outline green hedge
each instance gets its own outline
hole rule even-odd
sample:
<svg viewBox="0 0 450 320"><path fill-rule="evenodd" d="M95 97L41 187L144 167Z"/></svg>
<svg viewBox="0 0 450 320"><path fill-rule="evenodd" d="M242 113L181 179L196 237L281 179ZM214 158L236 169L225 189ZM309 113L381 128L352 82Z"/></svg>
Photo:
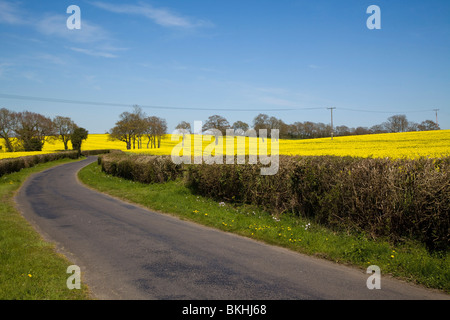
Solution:
<svg viewBox="0 0 450 320"><path fill-rule="evenodd" d="M0 176L11 173L19 171L24 168L34 167L33 166L39 163L43 163L57 160L65 158L76 159L78 158L78 151L63 151L53 153L43 154L28 156L13 158L9 158L0 160ZM104 154L109 153L120 152L122 151L107 149L102 149L100 150L88 150L80 152L83 156L87 156Z"/></svg>
<svg viewBox="0 0 450 320"><path fill-rule="evenodd" d="M19 171L24 168L32 167L37 164L46 162L53 161L65 158L76 159L78 158L78 151L65 151L55 153L43 154L13 158L4 159L0 160L0 176L11 173Z"/></svg>
<svg viewBox="0 0 450 320"><path fill-rule="evenodd" d="M121 152L123 151L112 149L100 149L96 150L85 150L80 153L84 156L91 156L96 155L107 154L117 152Z"/></svg>
<svg viewBox="0 0 450 320"><path fill-rule="evenodd" d="M102 167L102 171L118 177L144 183L162 183L167 181L176 179L182 175L182 166L173 163L170 156L133 155L129 155L122 152L115 152L103 155L98 157L98 162Z"/></svg>
<svg viewBox="0 0 450 320"><path fill-rule="evenodd" d="M450 158L434 159L398 160L323 156L319 157L281 157L278 174L271 176L261 176L259 165L212 165L204 164L187 166L186 182L188 187L196 193L223 201L231 201L262 206L276 215L288 212L309 218L323 225L339 230L364 232L374 238L385 237L394 242L410 239L418 240L426 244L430 250L448 250L449 238L450 186Z"/></svg>

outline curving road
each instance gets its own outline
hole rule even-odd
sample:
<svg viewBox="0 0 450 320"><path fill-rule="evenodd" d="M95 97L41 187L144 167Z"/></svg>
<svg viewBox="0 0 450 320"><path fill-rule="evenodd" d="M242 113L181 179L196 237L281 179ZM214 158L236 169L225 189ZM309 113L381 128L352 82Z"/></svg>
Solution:
<svg viewBox="0 0 450 320"><path fill-rule="evenodd" d="M82 278L98 299L115 299L228 300L354 299L449 299L448 295L414 286L381 275L381 290L369 290L366 285L369 275L362 271L292 252L287 250L178 219L174 217L153 212L92 190L82 185L75 174L84 166L96 160L95 156L82 161L58 166L30 177L16 195L16 204L23 214L46 239L56 243L58 249L81 268Z"/></svg>

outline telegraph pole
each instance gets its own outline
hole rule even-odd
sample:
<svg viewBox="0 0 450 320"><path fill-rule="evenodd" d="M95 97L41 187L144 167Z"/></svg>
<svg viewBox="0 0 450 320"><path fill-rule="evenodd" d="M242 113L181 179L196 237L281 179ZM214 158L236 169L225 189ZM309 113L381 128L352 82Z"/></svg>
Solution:
<svg viewBox="0 0 450 320"><path fill-rule="evenodd" d="M337 108L334 107L331 107L326 109L331 110L331 140L333 140L334 129L333 124L333 110Z"/></svg>
<svg viewBox="0 0 450 320"><path fill-rule="evenodd" d="M435 110L436 116L436 126L438 126L438 113L439 109L433 109L434 112Z"/></svg>

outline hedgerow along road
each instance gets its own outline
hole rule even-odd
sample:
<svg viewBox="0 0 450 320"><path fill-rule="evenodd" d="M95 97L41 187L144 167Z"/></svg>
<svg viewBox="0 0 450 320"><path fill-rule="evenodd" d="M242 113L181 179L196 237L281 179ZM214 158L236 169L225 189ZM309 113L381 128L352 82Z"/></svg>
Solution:
<svg viewBox="0 0 450 320"><path fill-rule="evenodd" d="M64 254L72 263L80 267L82 280L90 289L97 299L161 299L178 300L185 299L226 300L357 299L448 299L448 295L409 284L381 275L381 289L368 289L366 282L369 276L365 271L309 256L179 219L170 215L153 212L142 207L119 200L86 187L77 178L77 171L96 160L95 156L85 160L57 166L32 176L26 181L16 195L17 206L24 216L46 240L55 243L57 250Z"/></svg>

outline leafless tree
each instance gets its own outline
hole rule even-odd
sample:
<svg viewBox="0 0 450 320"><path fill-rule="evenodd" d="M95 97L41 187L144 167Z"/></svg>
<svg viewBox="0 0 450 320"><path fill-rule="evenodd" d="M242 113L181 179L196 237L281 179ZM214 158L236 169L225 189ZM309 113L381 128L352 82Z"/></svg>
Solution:
<svg viewBox="0 0 450 320"><path fill-rule="evenodd" d="M65 150L68 150L68 143L71 139L71 135L73 134L75 129L79 127L68 117L56 116L53 120L54 126L57 134L58 139L62 141L64 145Z"/></svg>
<svg viewBox="0 0 450 320"><path fill-rule="evenodd" d="M25 151L41 151L44 143L56 138L57 133L56 133L53 121L49 118L37 113L26 111L17 114L17 121L15 129L15 133L22 146Z"/></svg>
<svg viewBox="0 0 450 320"><path fill-rule="evenodd" d="M17 124L17 113L9 110L5 108L1 108L3 109L0 109L0 138L4 138L6 148L8 152L13 152L14 150L12 139L14 135L14 130Z"/></svg>

